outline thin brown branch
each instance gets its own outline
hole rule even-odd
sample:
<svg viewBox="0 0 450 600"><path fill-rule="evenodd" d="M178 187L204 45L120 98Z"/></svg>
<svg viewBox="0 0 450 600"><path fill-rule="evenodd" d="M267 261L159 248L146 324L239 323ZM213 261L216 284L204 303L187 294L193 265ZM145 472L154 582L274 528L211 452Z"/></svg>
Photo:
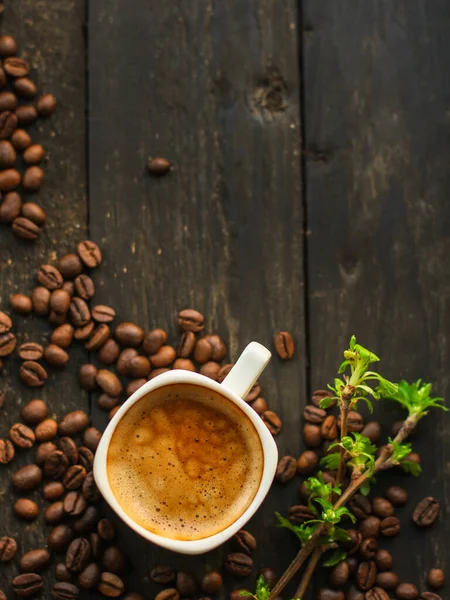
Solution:
<svg viewBox="0 0 450 600"><path fill-rule="evenodd" d="M341 400L340 405L341 414L340 415L340 441L342 442L343 437L347 435L349 406L345 400ZM340 450L338 470L336 478L336 485L340 486L342 482L346 464L345 457L346 449L341 445Z"/></svg>
<svg viewBox="0 0 450 600"><path fill-rule="evenodd" d="M311 558L305 571L302 577L302 579L294 597L300 599L304 596L316 567L325 549L320 548L316 548L313 552Z"/></svg>

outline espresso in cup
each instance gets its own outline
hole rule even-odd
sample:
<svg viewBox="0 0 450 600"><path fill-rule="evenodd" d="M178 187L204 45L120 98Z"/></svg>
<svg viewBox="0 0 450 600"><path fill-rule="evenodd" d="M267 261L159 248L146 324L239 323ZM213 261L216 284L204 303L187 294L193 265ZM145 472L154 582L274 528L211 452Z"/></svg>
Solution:
<svg viewBox="0 0 450 600"><path fill-rule="evenodd" d="M122 417L112 435L107 454L107 475L112 492L124 512L134 521L148 531L164 537L179 540L199 540L215 535L228 527L240 517L250 505L258 492L264 468L264 456L260 438L251 420L239 407L226 397L211 389L193 384L172 384L157 389L140 398Z"/></svg>

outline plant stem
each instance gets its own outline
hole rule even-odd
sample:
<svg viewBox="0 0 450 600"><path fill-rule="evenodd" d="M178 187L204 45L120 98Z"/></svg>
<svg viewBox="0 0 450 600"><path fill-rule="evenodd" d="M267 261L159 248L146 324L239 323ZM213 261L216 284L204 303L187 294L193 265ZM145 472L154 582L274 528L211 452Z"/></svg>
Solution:
<svg viewBox="0 0 450 600"><path fill-rule="evenodd" d="M324 551L324 549L320 548L316 548L313 552L310 560L301 580L300 584L295 594L294 598L301 599L306 591L310 582L311 578Z"/></svg>
<svg viewBox="0 0 450 600"><path fill-rule="evenodd" d="M340 401L340 412L341 410L340 419L340 440L342 443L342 438L347 435L348 423L349 403L342 399ZM345 469L345 448L341 445L340 450L338 470L336 478L336 485L339 486L341 485Z"/></svg>
<svg viewBox="0 0 450 600"><path fill-rule="evenodd" d="M318 527L305 545L304 545L273 589L269 598L271 600L280 595L283 590L292 578L302 566L311 553L316 549L317 540L325 531L327 525L323 524ZM364 482L374 474L381 470L389 458L392 452L392 448L391 444L387 444L382 450L379 457L376 461L373 473L367 471L354 480L337 500L333 508L335 509L345 505L358 490ZM394 440L394 442L402 442L409 436L416 426L420 417L416 415L412 415L407 418Z"/></svg>

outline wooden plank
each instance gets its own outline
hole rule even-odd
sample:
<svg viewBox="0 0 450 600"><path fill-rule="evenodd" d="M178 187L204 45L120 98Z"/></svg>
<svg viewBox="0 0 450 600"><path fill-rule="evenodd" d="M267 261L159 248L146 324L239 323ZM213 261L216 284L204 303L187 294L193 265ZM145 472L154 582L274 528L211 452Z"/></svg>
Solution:
<svg viewBox="0 0 450 600"><path fill-rule="evenodd" d="M32 63L32 75L42 92L52 92L58 100L57 111L49 120L41 120L29 130L33 140L42 144L47 151L48 158L45 162L45 181L36 199L46 211L48 220L44 233L36 243L27 243L17 239L6 226L0 225L0 307L9 310L9 296L16 292L30 293L35 283L35 271L41 263L55 263L56 256L73 250L86 233L85 153L84 48L83 26L84 20L84 7L76 0L61 0L56 3L51 0L20 0L6 3L1 32L13 35L18 41L21 55ZM8 360L0 381L0 389L6 392L7 398L2 414L1 437L7 435L9 426L20 419L20 408L31 399L39 396L47 400L52 411L61 416L65 411L77 408L88 408L88 399L80 390L76 380L77 365L83 361L84 351L72 350L70 366L62 372L50 369L51 374L45 387L38 391L25 388L18 381L19 360L15 358ZM19 452L14 461L0 470L1 509L2 513L0 535L10 534L18 540L20 554L31 549L45 546L49 529L44 523L41 514L36 522L25 526L12 514L12 501L15 497L10 488L8 473L31 461L34 454L33 450L25 453ZM45 343L51 330L47 323L36 317L16 317L14 323L19 341L31 340ZM17 565L2 565L0 576L0 589L4 590L9 598L13 596L10 586L10 579L17 571ZM54 577L52 568L46 577L45 596L49 597ZM38 501L40 495L37 491L31 496Z"/></svg>
<svg viewBox="0 0 450 600"><path fill-rule="evenodd" d="M436 395L449 393L449 347L446 337L450 329L448 243L450 174L448 168L449 141L448 131L450 84L447 77L450 42L447 35L450 7L444 0L348 1L343 2L306 0L303 4L305 87L305 149L308 226L311 232L308 240L312 385L322 387L330 381L339 363L340 354L352 333L382 356L381 368L388 377L422 378L435 384ZM411 493L411 501L401 515L404 533L391 544L395 555L395 569L404 580L423 585L425 571L433 566L449 567L447 488L450 452L448 419L439 413L428 417L413 442L422 456L424 473L419 481L404 480ZM444 501L440 524L430 533L416 532L409 523L412 507L426 491ZM399 414L391 408L381 408L381 417L385 425Z"/></svg>
<svg viewBox="0 0 450 600"><path fill-rule="evenodd" d="M243 0L151 3L144 1L97 0L89 4L89 172L91 236L104 248L105 262L101 271L95 274L99 299L115 304L120 319L134 319L144 327L164 326L173 338L179 335L173 324L177 310L192 305L207 315L207 329L217 331L228 342L233 360L252 338L270 345L274 332L285 328L293 332L297 345L297 357L289 364L281 364L275 357L262 379L265 397L286 422L279 443L280 453L300 453L299 424L305 393L305 363L302 234L303 223L300 170L299 94L297 52L296 3L264 0L253 5ZM255 564L269 564L281 572L293 555L297 545L288 535L274 528L274 509L284 510L298 498L295 483L282 491L277 487L249 527L256 535L260 545ZM176 557L154 549L128 531L127 548L134 565L133 585L148 596L158 591L141 577L162 560L202 575L211 567L219 567L227 547L206 557ZM148 155L164 155L174 162L174 171L159 180L150 178L145 168ZM229 581L229 586L252 585L251 580Z"/></svg>

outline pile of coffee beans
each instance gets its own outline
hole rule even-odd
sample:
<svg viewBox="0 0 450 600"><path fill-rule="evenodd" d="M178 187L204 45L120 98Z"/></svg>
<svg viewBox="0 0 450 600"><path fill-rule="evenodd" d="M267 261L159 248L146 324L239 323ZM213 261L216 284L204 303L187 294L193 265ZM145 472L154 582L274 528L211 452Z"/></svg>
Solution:
<svg viewBox="0 0 450 600"><path fill-rule="evenodd" d="M357 526L347 529L350 540L341 544L347 555L347 559L327 571L329 588L321 588L317 596L318 600L389 600L391 593L400 600L441 600L435 592L423 592L421 596L416 584L402 582L393 569L393 558L387 550L380 547L380 540L400 534L400 521L396 514L397 509L407 504L409 495L402 487L392 486L387 489L384 497L369 498L358 493L348 502L348 508L357 519ZM303 439L307 448L298 459L291 456L283 456L278 463L275 479L285 485L299 474L306 477L320 470L320 457L340 450L329 447L339 439L340 421L336 405L332 404L327 410L320 408L320 402L323 398L332 396L328 390L316 390L313 394L311 403L304 407ZM411 513L411 520L418 527L429 527L439 518L440 506L434 497L424 497ZM380 442L382 431L380 423L376 421L365 423L361 414L353 410L349 413L348 432L360 432L376 444ZM289 508L287 518L294 524L299 525L315 517L308 505L308 492L303 481L300 487L300 503ZM444 584L444 572L439 569L430 569L426 582L432 589L437 589ZM336 473L324 470L322 474L325 482L335 484ZM411 452L407 459L420 463L420 455ZM394 423L393 436L400 428L402 423ZM344 488L349 481L344 481Z"/></svg>
<svg viewBox="0 0 450 600"><path fill-rule="evenodd" d="M0 194L0 224L10 225L15 235L23 239L32 241L37 239L46 220L46 214L39 204L28 199L28 195L34 194L40 190L44 177L44 171L40 165L45 157L45 151L41 144L34 143L26 129L39 118L51 116L56 106L56 100L52 94L45 94L38 97L38 89L36 84L30 77L30 66L27 61L17 56L18 48L16 40L8 35L1 35L0 41ZM26 201L22 202L24 193Z"/></svg>

